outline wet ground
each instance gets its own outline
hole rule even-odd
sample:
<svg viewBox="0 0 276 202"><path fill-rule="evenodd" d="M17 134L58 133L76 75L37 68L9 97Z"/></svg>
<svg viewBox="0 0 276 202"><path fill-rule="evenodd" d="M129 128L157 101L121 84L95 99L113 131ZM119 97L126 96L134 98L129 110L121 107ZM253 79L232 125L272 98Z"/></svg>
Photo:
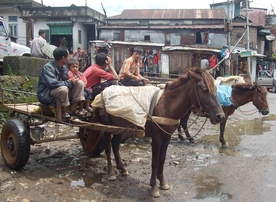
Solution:
<svg viewBox="0 0 276 202"><path fill-rule="evenodd" d="M149 141L127 141L121 148L122 159L130 173L128 177L117 175L117 181L107 181L106 168L106 162L104 152L100 157L90 158L85 155L78 140L68 140L32 146L29 162L22 171L16 172L8 169L0 159L0 201L23 202L66 201L70 202L109 201L139 201L204 202L237 201L247 202L262 201L275 201L276 195L276 150L275 143L276 137L274 131L276 131L276 94L269 93L268 97L271 114L264 117L257 113L252 103L243 106L230 117L227 124L225 136L228 145L228 149L221 149L218 139L219 125L211 125L208 120L204 128L195 139L195 143L191 144L186 141L181 141L174 135L168 149L165 167L165 176L172 189L165 191L161 191L161 197L157 199L151 198L149 182L151 170L151 149ZM66 128L55 126L50 126L46 133L58 133L66 132L72 134L76 128ZM204 119L200 119L197 123L190 128L191 134L196 134L204 121Z"/></svg>

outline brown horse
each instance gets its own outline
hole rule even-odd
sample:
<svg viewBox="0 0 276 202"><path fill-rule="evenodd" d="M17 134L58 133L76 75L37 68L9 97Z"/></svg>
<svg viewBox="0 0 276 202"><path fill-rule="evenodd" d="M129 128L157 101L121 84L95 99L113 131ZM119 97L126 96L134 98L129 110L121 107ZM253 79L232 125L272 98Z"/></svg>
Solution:
<svg viewBox="0 0 276 202"><path fill-rule="evenodd" d="M225 114L225 117L220 124L220 136L219 140L221 143L223 148L224 147L228 146L224 138L225 124L226 126L227 118L231 115L232 115L237 108L252 101L254 105L259 111L262 115L266 115L269 113L269 109L267 101L267 91L265 87L256 84L252 85L248 84L236 84L232 86L232 90L231 99L232 105L228 106L224 106L222 107ZM193 143L194 139L190 136L187 126L188 119L192 111L190 110L185 116L181 118L181 123L180 123L183 128L185 133L188 140ZM183 140L184 138L180 135L179 134L179 138ZM180 131L180 127L178 130Z"/></svg>
<svg viewBox="0 0 276 202"><path fill-rule="evenodd" d="M174 80L166 84L165 88L153 111L153 116L164 117L168 120L176 120L173 125L157 124L159 123L148 121L145 126L145 134L152 138L152 171L150 183L152 189L150 194L154 197L159 197L160 195L156 180L157 178L160 182L160 189L167 190L169 186L164 178L163 172L167 149L172 133L178 128L180 118L184 116L189 110L192 105L197 107L210 118L212 124L217 124L225 117L216 94L216 89L214 85L214 80L210 73L205 70L199 69L192 69L185 72L187 73ZM119 152L119 147L122 135L118 134L116 135L106 134L106 146L105 151L107 156L109 180L114 180L116 179L111 162L111 145L114 153L117 168L121 173L123 175L128 175L128 172L125 168L121 160ZM99 121L104 124L112 124L125 127L131 125L128 121L106 114L102 114L99 109L95 109L95 121Z"/></svg>

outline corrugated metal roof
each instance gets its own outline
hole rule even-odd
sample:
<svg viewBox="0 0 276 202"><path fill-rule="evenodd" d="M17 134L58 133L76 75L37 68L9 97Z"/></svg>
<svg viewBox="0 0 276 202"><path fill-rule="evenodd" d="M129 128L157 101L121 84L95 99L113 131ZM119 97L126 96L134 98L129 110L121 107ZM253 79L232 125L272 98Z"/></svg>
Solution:
<svg viewBox="0 0 276 202"><path fill-rule="evenodd" d="M162 26L114 26L110 25L106 26L98 26L98 29L111 29L109 30L116 29L151 29L151 30L158 29L198 29L196 30L205 29L209 29L207 30L214 29L224 29L224 25L222 24L213 25L209 25L205 24L206 25L177 25L167 26L169 25L164 26L160 25Z"/></svg>
<svg viewBox="0 0 276 202"><path fill-rule="evenodd" d="M225 19L227 18L226 13L224 9L126 9L119 15L108 17L107 19L111 20L120 19Z"/></svg>
<svg viewBox="0 0 276 202"><path fill-rule="evenodd" d="M181 50L190 51L203 51L201 52L208 51L218 53L220 52L220 49L213 48L207 47L196 47L180 46L164 46L162 49L164 52L169 51Z"/></svg>
<svg viewBox="0 0 276 202"><path fill-rule="evenodd" d="M125 45L129 45L140 46L138 45L143 46L154 46L161 47L165 45L164 43L159 43L143 42L134 42L118 41L109 41L107 42L111 45L118 44Z"/></svg>

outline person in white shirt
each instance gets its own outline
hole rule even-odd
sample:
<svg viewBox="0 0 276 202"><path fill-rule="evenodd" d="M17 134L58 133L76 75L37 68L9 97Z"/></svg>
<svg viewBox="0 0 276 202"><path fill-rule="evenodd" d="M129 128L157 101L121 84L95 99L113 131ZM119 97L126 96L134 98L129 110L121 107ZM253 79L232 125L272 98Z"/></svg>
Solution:
<svg viewBox="0 0 276 202"><path fill-rule="evenodd" d="M205 70L209 69L209 62L206 58L206 56L203 56L203 58L200 63L201 67L201 69L207 69Z"/></svg>
<svg viewBox="0 0 276 202"><path fill-rule="evenodd" d="M33 57L44 58L48 58L48 56L42 51L43 47L47 45L47 41L43 38L45 38L45 32L43 30L39 30L38 34L40 35L34 39L33 40L31 43L30 47L31 49L31 56Z"/></svg>

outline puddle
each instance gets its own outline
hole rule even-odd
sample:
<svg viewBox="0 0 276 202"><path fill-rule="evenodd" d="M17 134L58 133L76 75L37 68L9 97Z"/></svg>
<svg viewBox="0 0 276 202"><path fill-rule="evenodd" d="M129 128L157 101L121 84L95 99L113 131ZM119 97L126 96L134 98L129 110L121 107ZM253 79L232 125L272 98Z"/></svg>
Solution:
<svg viewBox="0 0 276 202"><path fill-rule="evenodd" d="M251 120L244 120L234 121L228 120L225 130L224 136L228 144L232 147L238 146L240 142L240 136L247 135L263 135L263 134L272 130L271 127L276 124L276 115L271 115L259 118L258 118ZM217 139L219 139L219 135L218 134Z"/></svg>
<svg viewBox="0 0 276 202"><path fill-rule="evenodd" d="M90 187L94 184L96 183L100 183L103 181L101 180L103 175L101 174L97 174L99 175L96 175L92 177L88 177L84 176L84 177L77 180L75 180L71 181L71 182L70 186L73 187Z"/></svg>
<svg viewBox="0 0 276 202"><path fill-rule="evenodd" d="M219 134L213 135L206 135L201 138L203 143L206 142L205 150L207 147L211 152L217 144L218 146L216 151L218 151L220 155L233 156L242 155L246 158L250 158L255 155L254 150L258 149L264 153L264 155L267 155L267 150L265 147L262 151L262 146L257 147L260 140L259 136L263 136L263 139L265 139L265 135L270 135L275 130L276 120L276 115L271 115L264 117L258 118L251 120L240 120L238 121L228 120L228 124L225 131L225 138L228 144L228 148L220 148L221 145L219 141ZM233 199L232 195L223 191L222 184L219 179L214 176L204 176L200 175L195 178L196 190L196 196L188 202L217 202L228 201ZM268 182L267 187L271 189L275 187L275 182ZM276 154L272 152L270 155L275 156ZM246 139L245 143L240 140ZM248 136L245 138L241 136ZM238 147L242 144L242 147ZM254 148L251 148L253 144ZM210 157L207 162L210 161ZM258 139L258 142L255 140Z"/></svg>
<svg viewBox="0 0 276 202"><path fill-rule="evenodd" d="M233 198L232 197L230 194L221 192L221 189L222 183L219 183L217 179L215 177L207 176L208 177L200 178L202 177L197 178L196 183L197 189L196 187L197 195L189 202L218 202L225 201Z"/></svg>

